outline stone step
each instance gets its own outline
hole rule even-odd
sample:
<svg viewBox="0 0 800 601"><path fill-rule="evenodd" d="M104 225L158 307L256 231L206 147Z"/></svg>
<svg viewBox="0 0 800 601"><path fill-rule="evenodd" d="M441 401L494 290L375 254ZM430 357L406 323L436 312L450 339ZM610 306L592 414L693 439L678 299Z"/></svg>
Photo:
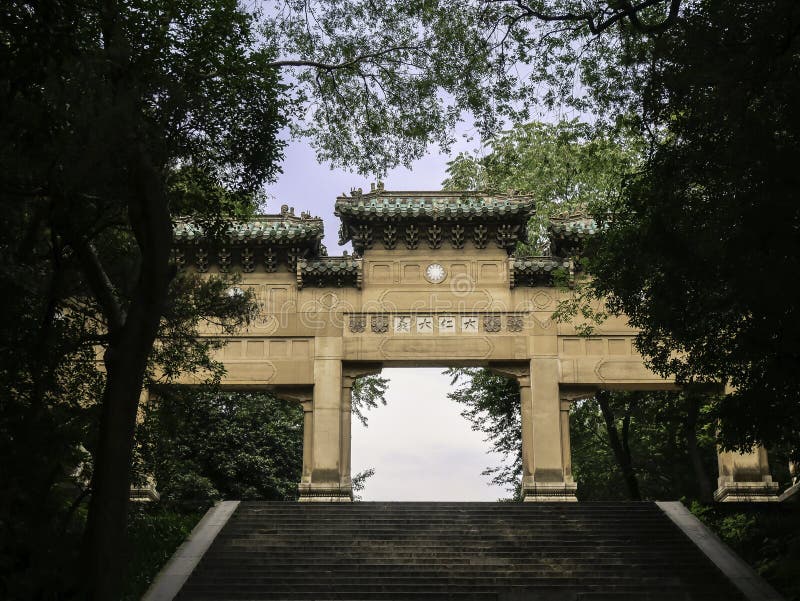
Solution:
<svg viewBox="0 0 800 601"><path fill-rule="evenodd" d="M562 601L734 601L741 598L738 592L653 503L605 504L413 503L348 503L316 504L243 502L225 525L176 598L184 601L263 600L403 600Z"/></svg>

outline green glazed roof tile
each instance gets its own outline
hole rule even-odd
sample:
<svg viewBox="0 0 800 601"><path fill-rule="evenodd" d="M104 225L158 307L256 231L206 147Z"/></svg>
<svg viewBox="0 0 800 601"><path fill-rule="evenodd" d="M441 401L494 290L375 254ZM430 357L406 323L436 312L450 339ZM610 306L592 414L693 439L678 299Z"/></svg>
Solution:
<svg viewBox="0 0 800 601"><path fill-rule="evenodd" d="M333 256L331 257L322 257L315 259L304 259L299 262L299 269L301 274L317 275L332 274L345 274L349 273L356 274L359 269L359 261L350 256Z"/></svg>
<svg viewBox="0 0 800 601"><path fill-rule="evenodd" d="M558 236L568 238L581 239L595 235L599 229L594 219L582 216L576 217L552 219L550 223L550 231Z"/></svg>
<svg viewBox="0 0 800 601"><path fill-rule="evenodd" d="M570 265L570 260L556 257L514 257L513 267L516 272L527 273L548 273L558 268L569 269Z"/></svg>
<svg viewBox="0 0 800 601"><path fill-rule="evenodd" d="M474 192L388 192L381 189L365 194L354 192L352 196L341 196L336 200L335 211L336 216L385 220L399 218L417 218L422 217L440 219L513 216L532 212L536 206L533 198L524 196L506 196L492 195Z"/></svg>
<svg viewBox="0 0 800 601"><path fill-rule="evenodd" d="M257 215L246 221L233 222L227 228L225 234L229 241L234 242L259 241L278 243L306 240L320 240L323 236L324 232L322 220L318 218L302 217L296 217L292 215L278 214L280 215ZM175 222L173 229L174 241L179 242L195 242L204 238L204 233L202 227L188 220L182 219Z"/></svg>

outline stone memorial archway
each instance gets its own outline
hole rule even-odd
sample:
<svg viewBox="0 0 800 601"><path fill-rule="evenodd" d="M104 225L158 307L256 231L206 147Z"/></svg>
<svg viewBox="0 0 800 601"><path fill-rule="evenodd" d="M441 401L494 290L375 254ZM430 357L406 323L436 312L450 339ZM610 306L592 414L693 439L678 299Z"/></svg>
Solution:
<svg viewBox="0 0 800 601"><path fill-rule="evenodd" d="M336 214L341 219L340 243L352 241L354 256L325 256L322 221L284 206L280 214L259 216L230 227L225 245L213 247L189 222L176 225L176 260L180 266L204 273L238 271L244 276L240 287L253 290L261 308L257 321L246 331L230 338L219 354L228 372L222 384L232 388L269 390L302 403L304 411L304 467L299 489L301 501L351 500L350 448L351 390L354 379L387 366L483 366L516 379L520 385L523 452L523 491L526 501L573 501L576 489L570 466L569 403L600 388L659 389L676 387L647 369L632 345L636 333L623 318L610 318L586 338L571 325L551 319L560 294L554 277L574 282L575 270L569 252L595 231L593 221L581 217L553 220L550 230L553 252L543 257L518 257L513 253L517 242L526 240L526 224L536 205L531 197L489 195L470 192L389 192L380 185L367 194L357 190L336 199ZM763 449L749 454L720 453L719 501L746 497L765 500L776 496Z"/></svg>

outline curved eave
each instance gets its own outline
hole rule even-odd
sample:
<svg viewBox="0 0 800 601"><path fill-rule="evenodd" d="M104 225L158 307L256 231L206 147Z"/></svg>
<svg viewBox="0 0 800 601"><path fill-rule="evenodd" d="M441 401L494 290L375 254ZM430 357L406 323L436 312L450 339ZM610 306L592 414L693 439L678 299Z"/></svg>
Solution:
<svg viewBox="0 0 800 601"><path fill-rule="evenodd" d="M567 276L567 283L570 287L574 285L575 271L574 263L572 259L548 256L540 257L511 257L509 264L509 279L511 287L546 285L554 285L555 277L560 271Z"/></svg>
<svg viewBox="0 0 800 601"><path fill-rule="evenodd" d="M297 270L297 281L299 289L308 285L325 286L335 286L340 287L349 286L361 288L363 276L363 264L361 260L348 256L339 257L323 257L312 259L302 259L298 261Z"/></svg>

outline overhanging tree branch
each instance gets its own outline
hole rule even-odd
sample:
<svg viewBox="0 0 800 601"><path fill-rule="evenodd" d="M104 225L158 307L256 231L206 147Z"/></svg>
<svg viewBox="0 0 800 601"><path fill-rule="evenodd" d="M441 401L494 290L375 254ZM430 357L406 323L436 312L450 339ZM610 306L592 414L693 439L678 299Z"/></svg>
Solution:
<svg viewBox="0 0 800 601"><path fill-rule="evenodd" d="M87 240L83 240L72 245L74 249L90 288L95 296L107 320L109 332L113 334L124 326L125 318L124 310L118 300L113 284L105 271L92 243Z"/></svg>
<svg viewBox="0 0 800 601"><path fill-rule="evenodd" d="M665 2L665 0L645 0L636 4L626 1L621 3L608 17L597 20L595 15L588 12L576 13L549 14L532 8L522 0L514 0L514 4L522 11L521 18L531 17L544 22L585 22L592 34L597 35L623 19L628 18L633 26L638 30L644 32L652 32L665 29L674 22L677 18L681 0L671 0L668 14L665 20L655 25L648 25L641 22L638 15L642 10ZM506 2L509 0L488 0L492 2Z"/></svg>
<svg viewBox="0 0 800 601"><path fill-rule="evenodd" d="M370 60L379 58L392 53L409 50L413 51L420 50L419 46L411 45L400 45L387 48L379 52L360 55L351 60L338 63L332 63L319 61L300 59L293 60L291 59L272 61L265 66L275 68L294 67L310 67L325 71L332 71L345 69L353 67Z"/></svg>

